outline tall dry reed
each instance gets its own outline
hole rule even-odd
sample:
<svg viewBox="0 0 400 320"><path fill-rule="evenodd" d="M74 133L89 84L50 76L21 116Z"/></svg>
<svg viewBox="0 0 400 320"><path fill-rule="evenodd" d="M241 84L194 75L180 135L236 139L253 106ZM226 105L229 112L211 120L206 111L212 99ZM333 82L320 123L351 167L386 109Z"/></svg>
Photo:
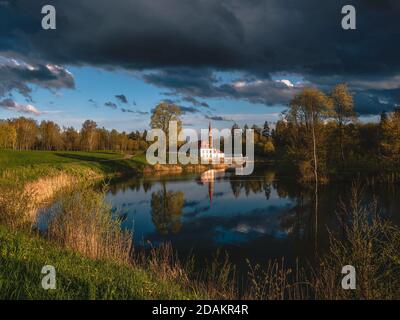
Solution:
<svg viewBox="0 0 400 320"><path fill-rule="evenodd" d="M35 207L33 199L33 194L26 191L22 186L18 185L17 186L7 187L0 187L0 225L4 225L10 228L15 229L28 229L31 227L32 219L32 214L35 210Z"/></svg>
<svg viewBox="0 0 400 320"><path fill-rule="evenodd" d="M376 202L372 205L364 205L362 188L354 184L352 191L349 205L342 204L339 214L342 224L342 237L332 233L330 235L330 248L328 253L321 259L319 267L314 273L311 280L316 299L400 299L400 229L392 223L379 217L376 207ZM356 272L356 290L343 290L341 284L342 276L341 271L345 265L354 265Z"/></svg>
<svg viewBox="0 0 400 320"><path fill-rule="evenodd" d="M120 262L129 262L131 257L132 241L132 234L121 230L120 221L112 217L111 206L106 202L104 193L98 192L88 188L82 187L77 190L72 190L65 192L55 207L53 217L49 223L48 228L47 235L49 239L56 242L64 247L84 254L92 258L99 259L109 259Z"/></svg>

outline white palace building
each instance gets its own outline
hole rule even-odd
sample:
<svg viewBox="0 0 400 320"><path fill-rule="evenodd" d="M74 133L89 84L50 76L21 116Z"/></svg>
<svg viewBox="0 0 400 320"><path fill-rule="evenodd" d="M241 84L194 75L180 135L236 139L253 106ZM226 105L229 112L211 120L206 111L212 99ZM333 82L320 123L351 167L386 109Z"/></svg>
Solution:
<svg viewBox="0 0 400 320"><path fill-rule="evenodd" d="M220 150L213 147L213 138L211 124L210 122L209 127L208 141L200 141L199 144L199 149L200 159L203 161L207 161L209 162L214 161L218 163L223 163L225 158L225 156L224 152L220 151Z"/></svg>

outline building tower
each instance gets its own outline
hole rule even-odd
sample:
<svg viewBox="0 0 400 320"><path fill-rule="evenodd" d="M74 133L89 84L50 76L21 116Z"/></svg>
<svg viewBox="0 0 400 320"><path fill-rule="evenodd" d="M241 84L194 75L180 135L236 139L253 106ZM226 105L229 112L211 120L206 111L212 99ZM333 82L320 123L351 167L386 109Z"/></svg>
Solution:
<svg viewBox="0 0 400 320"><path fill-rule="evenodd" d="M209 123L209 144L208 142L209 146L209 149L213 149L213 141L212 132L211 123Z"/></svg>

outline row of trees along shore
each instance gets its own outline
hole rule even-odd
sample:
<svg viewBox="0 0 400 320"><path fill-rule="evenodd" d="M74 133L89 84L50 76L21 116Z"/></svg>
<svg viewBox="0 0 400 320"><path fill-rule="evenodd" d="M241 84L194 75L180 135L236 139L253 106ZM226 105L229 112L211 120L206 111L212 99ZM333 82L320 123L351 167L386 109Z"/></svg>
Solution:
<svg viewBox="0 0 400 320"><path fill-rule="evenodd" d="M365 171L381 169L384 163L385 170L394 170L400 166L400 108L388 113L382 112L380 122L360 122L354 109L354 100L346 84L338 84L327 94L316 88L305 88L294 96L280 120L272 128L266 121L263 127L253 126L255 137L255 152L258 159L274 160L278 163L296 170L305 181L324 181L330 173L349 171L356 169ZM21 117L19 118L0 121L0 149L35 150L52 150L85 151L106 150L122 152L130 152L140 150L146 150L149 144L146 140L147 132L136 131L129 133L99 128L95 122L90 120L85 121L79 131L71 127L63 128L51 121L43 121L39 123L32 119ZM150 121L150 128L167 128L168 120L176 120L181 128L181 111L178 106L163 102L153 109ZM235 123L231 129L240 128ZM243 129L250 128L246 124Z"/></svg>
<svg viewBox="0 0 400 320"><path fill-rule="evenodd" d="M334 87L328 95L315 88L305 88L293 98L282 120L277 122L276 126L271 135L275 148L274 157L296 167L304 180L323 182L329 174L342 173L348 171L369 172L376 172L382 169L396 171L400 164L400 109L396 108L390 113L382 112L380 121L375 123L363 123L359 121L354 109L353 97L345 84L339 84Z"/></svg>
<svg viewBox="0 0 400 320"><path fill-rule="evenodd" d="M116 130L108 130L104 128L99 128L94 121L88 120L84 122L80 131L78 131L72 127L62 128L57 124L52 121L43 121L39 123L31 118L20 117L13 119L0 121L0 149L31 150L35 150L58 151L62 150L71 151L89 151L104 150L120 152L131 152L139 150L146 150L148 146L145 138L147 133L136 131L129 133L123 132L121 133Z"/></svg>

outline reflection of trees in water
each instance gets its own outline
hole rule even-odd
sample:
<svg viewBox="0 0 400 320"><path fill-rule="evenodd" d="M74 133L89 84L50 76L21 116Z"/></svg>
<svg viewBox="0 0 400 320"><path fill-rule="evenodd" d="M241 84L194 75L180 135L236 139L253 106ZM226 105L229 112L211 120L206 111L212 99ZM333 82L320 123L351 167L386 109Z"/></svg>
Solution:
<svg viewBox="0 0 400 320"><path fill-rule="evenodd" d="M280 228L290 237L294 238L300 247L306 242L313 243L316 238L316 231L317 229L315 217L315 197L312 186L307 187L298 183L292 178L284 177L273 171L267 171L260 174L256 173L254 177L231 177L230 184L233 193L236 198L242 196L247 196L251 193L264 193L266 200L269 200L273 189L280 198L287 198L293 200L294 206L284 211L280 217ZM318 224L326 222L325 219L321 219Z"/></svg>
<svg viewBox="0 0 400 320"><path fill-rule="evenodd" d="M256 194L264 192L267 201L270 198L272 190L276 190L277 194L280 198L287 198L296 199L306 192L311 191L290 178L282 178L273 171L266 171L261 174L257 174L254 176L245 177L235 176L230 177L230 183L231 189L235 197L237 198L241 196L243 191L243 195L248 196L252 193Z"/></svg>
<svg viewBox="0 0 400 320"><path fill-rule="evenodd" d="M230 183L231 189L233 193L236 198L240 197L243 189L244 195L248 196L252 193L256 194L259 193L264 192L266 199L269 199L271 192L271 186L274 179L274 172L268 171L262 175L264 176L251 177L253 176L248 177L232 176L230 179Z"/></svg>
<svg viewBox="0 0 400 320"><path fill-rule="evenodd" d="M184 202L184 193L179 191L180 192L167 191L165 181L162 185L162 190L157 191L152 193L151 200L152 220L158 232L164 235L173 234L178 233L182 226L181 220L182 210Z"/></svg>
<svg viewBox="0 0 400 320"><path fill-rule="evenodd" d="M143 183L143 189L145 192L146 193L151 190L151 189L153 185L154 184L150 181L148 181L144 180Z"/></svg>
<svg viewBox="0 0 400 320"><path fill-rule="evenodd" d="M228 177L233 195L237 198L252 194L261 194L268 201L272 195L291 200L292 205L282 211L280 218L280 227L288 237L292 237L296 246L300 247L308 243L313 243L317 235L321 247L327 236L327 228L334 232L340 232L337 213L339 202L343 201L344 205L348 205L347 201L352 182L334 183L324 186L320 186L318 206L318 221L315 215L315 197L313 185L298 184L293 177L270 170L259 172L255 172L254 176L242 177L233 175ZM167 192L166 187L166 182L161 182L163 187L160 191L152 193L151 199L152 219L159 232L163 234L177 233L181 227L181 218L183 207L184 194L180 192ZM363 202L365 206L376 198L379 211L382 215L391 219L396 223L400 224L400 196L400 188L394 184L384 185L375 184L365 188L365 194ZM139 191L149 192L154 185L158 185L160 181L154 181L144 178L138 178L110 186L111 192L128 189ZM318 234L314 231L318 230Z"/></svg>
<svg viewBox="0 0 400 320"><path fill-rule="evenodd" d="M308 246L308 250L314 250L314 254L328 246L328 231L336 233L339 237L343 235L342 226L347 217L343 216L340 203L345 207L349 207L349 196L352 186L352 182L333 183L319 187L317 207L316 207L314 190L311 188L305 188L297 185L297 192L293 187L296 183L287 183L279 180L275 186L278 190L278 194L290 197L295 201L295 205L289 210L287 214L282 215L281 226L287 233L288 237L293 237L295 246L294 250L304 251L303 247ZM400 215L394 214L399 211L400 202L394 199L400 199L400 189L386 185L364 186L361 204L363 207L370 208L371 215L374 213L372 209L376 201L378 214L395 222L399 222Z"/></svg>
<svg viewBox="0 0 400 320"><path fill-rule="evenodd" d="M151 181L140 178L137 178L133 179L121 179L113 181L109 184L109 190L112 195L116 195L118 191L124 191L129 190L137 192L141 191L143 189L145 193L146 193L151 190L153 186L153 182Z"/></svg>

